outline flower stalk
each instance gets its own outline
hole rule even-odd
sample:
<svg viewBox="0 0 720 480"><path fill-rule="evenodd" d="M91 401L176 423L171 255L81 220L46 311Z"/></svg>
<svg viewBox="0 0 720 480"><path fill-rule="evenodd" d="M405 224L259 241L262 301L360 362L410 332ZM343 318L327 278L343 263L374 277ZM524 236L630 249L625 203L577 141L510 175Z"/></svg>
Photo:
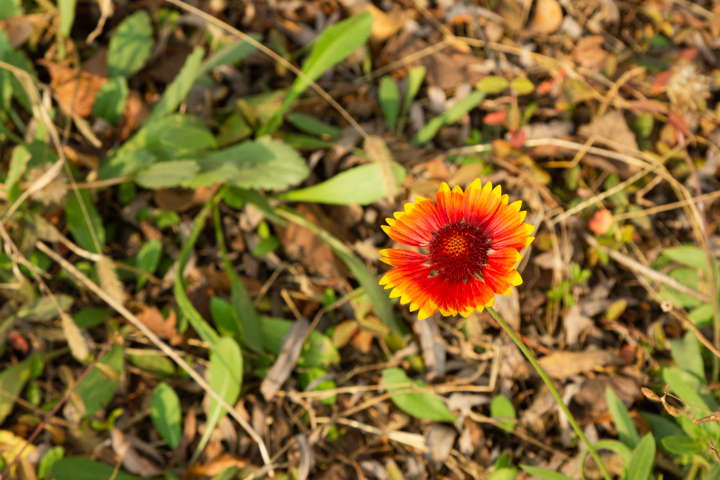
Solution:
<svg viewBox="0 0 720 480"><path fill-rule="evenodd" d="M515 332L492 307L486 307L487 310L500 326L512 339L538 373L567 417L573 429L583 442L596 462L606 480L611 480L611 476L605 466L597 452L591 444L588 439L563 401L562 398L550 379L528 348Z"/></svg>

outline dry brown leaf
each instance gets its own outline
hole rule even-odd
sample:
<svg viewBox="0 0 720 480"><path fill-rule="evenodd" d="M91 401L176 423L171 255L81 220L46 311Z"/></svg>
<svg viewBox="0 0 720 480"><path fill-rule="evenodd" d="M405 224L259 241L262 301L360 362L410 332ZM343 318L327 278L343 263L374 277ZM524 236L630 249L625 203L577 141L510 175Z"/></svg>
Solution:
<svg viewBox="0 0 720 480"><path fill-rule="evenodd" d="M620 144L627 147L632 150L638 150L638 145L636 141L635 135L629 128L622 112L614 110L601 117L594 119L590 124L582 125L578 130L579 135L589 139L592 136L601 140L605 140L609 141L608 146L613 147L614 144Z"/></svg>
<svg viewBox="0 0 720 480"><path fill-rule="evenodd" d="M49 71L51 78L50 85L58 96L62 110L67 115L73 112L80 117L86 117L91 115L97 94L107 79L93 74L57 64L42 59L37 61L37 63L45 66Z"/></svg>
<svg viewBox="0 0 720 480"><path fill-rule="evenodd" d="M555 32L559 29L563 19L563 14L562 9L557 0L537 0L536 7L535 16L530 24L530 30L534 33L542 35L547 35Z"/></svg>
<svg viewBox="0 0 720 480"><path fill-rule="evenodd" d="M165 319L159 309L153 306L148 308L137 314L137 318L155 333L162 338L167 339L171 345L178 345L182 342L182 337L179 333L176 327L176 315L174 310L170 310L169 316Z"/></svg>
<svg viewBox="0 0 720 480"><path fill-rule="evenodd" d="M402 9L395 9L389 12L385 12L370 4L366 4L363 10L369 12L373 18L371 33L371 41L376 42L381 42L386 40L391 36L396 33L404 26L407 16L406 10Z"/></svg>
<svg viewBox="0 0 720 480"><path fill-rule="evenodd" d="M281 350L277 358L268 372L259 389L267 402L273 398L275 394L289 377L297 362L302 352L302 348L305 335L309 328L310 324L306 319L299 319L294 322L292 327L283 337Z"/></svg>
<svg viewBox="0 0 720 480"><path fill-rule="evenodd" d="M577 344L580 335L593 325L593 320L581 314L580 308L576 303L570 310L564 320L565 334L565 340L568 345L573 346Z"/></svg>
<svg viewBox="0 0 720 480"><path fill-rule="evenodd" d="M154 199L160 208L177 212L183 212L193 207L205 205L215 193L218 189L220 185L219 184L206 187L198 187L194 189L175 188L171 189L160 189L155 192Z"/></svg>
<svg viewBox="0 0 720 480"><path fill-rule="evenodd" d="M40 14L20 15L8 18L4 20L0 21L0 29L5 32L12 47L16 48L24 44L34 36L42 34L42 30L48 25L48 21L52 18L51 14Z"/></svg>
<svg viewBox="0 0 720 480"><path fill-rule="evenodd" d="M646 387L641 387L641 391L645 397L654 402L662 402L661 398L650 389Z"/></svg>
<svg viewBox="0 0 720 480"><path fill-rule="evenodd" d="M163 470L139 454L125 438L121 431L115 428L111 432L111 437L112 447L116 455L122 460L122 464L125 469L131 473L145 477L153 477L163 475Z"/></svg>
<svg viewBox="0 0 720 480"><path fill-rule="evenodd" d="M445 425L435 424L430 428L426 438L426 445L428 448L427 456L433 467L437 470L441 468L447 459L453 447L457 433L455 429Z"/></svg>
<svg viewBox="0 0 720 480"><path fill-rule="evenodd" d="M240 469L245 468L250 463L247 459L235 457L229 454L225 453L216 458L207 464L203 465L196 465L192 467L188 473L190 475L194 478L198 476L215 477L227 469L232 467L236 467Z"/></svg>
<svg viewBox="0 0 720 480"><path fill-rule="evenodd" d="M429 379L444 377L446 372L446 356L445 351L439 341L442 337L436 323L432 316L424 321L414 323L421 347L424 364L428 371Z"/></svg>
<svg viewBox="0 0 720 480"><path fill-rule="evenodd" d="M539 363L550 377L561 379L592 370L596 368L623 364L622 359L610 351L604 350L591 350L593 351L573 352L564 351L553 353L544 357L539 359Z"/></svg>

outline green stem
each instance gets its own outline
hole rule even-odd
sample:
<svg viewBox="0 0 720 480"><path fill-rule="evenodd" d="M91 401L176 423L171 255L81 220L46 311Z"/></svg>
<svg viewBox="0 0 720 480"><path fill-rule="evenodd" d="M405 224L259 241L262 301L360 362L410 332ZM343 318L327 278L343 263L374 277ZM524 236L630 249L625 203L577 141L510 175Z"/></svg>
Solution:
<svg viewBox="0 0 720 480"><path fill-rule="evenodd" d="M601 470L606 480L611 480L611 477L600 457L587 438L564 402L551 380L534 357L532 353L515 332L500 316L493 308L487 307L487 310L502 328L513 340L538 373L567 417L571 425L576 433L586 445L588 450Z"/></svg>

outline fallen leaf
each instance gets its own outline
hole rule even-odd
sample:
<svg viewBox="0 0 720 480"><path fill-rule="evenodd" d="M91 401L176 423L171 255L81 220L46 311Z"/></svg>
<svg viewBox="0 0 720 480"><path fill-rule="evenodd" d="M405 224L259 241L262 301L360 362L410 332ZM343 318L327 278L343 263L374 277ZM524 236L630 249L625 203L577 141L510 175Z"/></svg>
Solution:
<svg viewBox="0 0 720 480"><path fill-rule="evenodd" d="M137 314L137 318L155 333L162 338L167 339L171 345L178 345L182 342L182 337L179 333L176 326L176 316L175 311L171 309L166 320L160 311L157 307L149 307Z"/></svg>
<svg viewBox="0 0 720 480"><path fill-rule="evenodd" d="M426 438L426 445L428 448L427 456L436 471L440 469L447 459L453 447L457 433L455 428L439 424L435 424L430 428Z"/></svg>
<svg viewBox="0 0 720 480"><path fill-rule="evenodd" d="M111 432L111 441L112 447L116 455L122 460L122 464L125 469L131 473L145 477L155 477L163 474L163 470L139 454L125 438L121 431L114 428Z"/></svg>
<svg viewBox="0 0 720 480"><path fill-rule="evenodd" d="M60 101L60 105L64 113L69 116L72 112L81 117L86 117L91 115L97 94L107 79L90 73L77 70L66 66L60 65L42 59L37 61L37 63L45 66L49 71L51 78L50 85L57 95Z"/></svg>
<svg viewBox="0 0 720 480"><path fill-rule="evenodd" d="M593 320L581 314L580 308L576 303L570 310L564 319L565 335L565 340L568 345L573 346L577 344L580 335L593 325Z"/></svg>
<svg viewBox="0 0 720 480"><path fill-rule="evenodd" d="M613 353L607 350L589 350L591 351L575 352L563 351L553 353L539 359L539 363L550 377L561 379L592 370L596 368L623 364L622 359Z"/></svg>
<svg viewBox="0 0 720 480"><path fill-rule="evenodd" d="M386 40L391 36L396 33L404 26L407 15L406 10L398 8L394 9L389 12L385 12L371 4L366 4L363 11L368 11L373 18L371 33L371 41L379 43Z"/></svg>
<svg viewBox="0 0 720 480"><path fill-rule="evenodd" d="M608 141L608 146L613 147L618 144L625 146L632 150L637 151L638 147L634 133L629 128L622 112L614 110L601 117L596 118L589 124L580 126L578 130L579 135L588 138L593 136L602 140Z"/></svg>
<svg viewBox="0 0 720 480"><path fill-rule="evenodd" d="M34 36L40 33L48 25L48 21L52 18L52 14L40 14L20 15L8 18L4 20L0 21L0 29L5 32L12 47L16 48L24 44Z"/></svg>
<svg viewBox="0 0 720 480"><path fill-rule="evenodd" d="M562 23L563 17L562 9L557 0L537 0L536 5L535 16L530 24L530 31L537 34L544 35L552 34L557 31Z"/></svg>
<svg viewBox="0 0 720 480"><path fill-rule="evenodd" d="M260 390L267 402L273 398L275 394L289 377L297 362L301 354L305 335L309 328L310 324L306 319L299 319L294 322L292 327L285 335L282 340L282 346L279 355L267 373L266 378L261 382Z"/></svg>

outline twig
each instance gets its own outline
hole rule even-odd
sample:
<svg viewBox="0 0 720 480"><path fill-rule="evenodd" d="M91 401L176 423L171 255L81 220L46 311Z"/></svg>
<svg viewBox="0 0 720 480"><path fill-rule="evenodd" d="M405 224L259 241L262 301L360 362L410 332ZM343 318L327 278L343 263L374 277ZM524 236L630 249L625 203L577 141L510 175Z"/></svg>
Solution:
<svg viewBox="0 0 720 480"><path fill-rule="evenodd" d="M595 238L588 234L582 234L585 241L595 248L601 251L609 256L619 263L643 275L647 276L680 292L684 293L704 302L710 302L709 296L682 284L673 278L644 265L618 251L608 248L599 244Z"/></svg>
<svg viewBox="0 0 720 480"><path fill-rule="evenodd" d="M611 480L611 477L600 457L588 439L563 401L560 395L552 382L528 348L522 341L515 332L492 307L487 307L486 309L502 328L512 339L520 349L541 377L560 407L567 417L573 429L586 446L591 455L592 455L606 480Z"/></svg>
<svg viewBox="0 0 720 480"><path fill-rule="evenodd" d="M5 473L10 473L12 468L20 459L22 454L28 445L32 443L42 431L50 420L54 416L70 397L71 395L84 380L90 372L107 352L114 341L111 340L105 343L105 344L95 360L89 365L86 368L74 384L69 387L59 401L37 426L36 428L16 455L14 459L0 475L0 480L5 480Z"/></svg>
<svg viewBox="0 0 720 480"><path fill-rule="evenodd" d="M689 202L698 203L720 198L720 191L717 191L705 194L685 200L675 202L645 209L644 210L628 212L622 214L614 215L613 220L618 221L648 215L654 214L687 206Z"/></svg>
<svg viewBox="0 0 720 480"><path fill-rule="evenodd" d="M51 258L79 280L87 288L97 295L124 317L139 330L163 352L182 368L214 399L238 422L253 440L257 443L265 465L271 464L267 448L261 438L248 422L223 398L179 355L162 340L140 320L121 304L111 297L96 284L90 280L74 266L40 241L35 243L36 247Z"/></svg>

